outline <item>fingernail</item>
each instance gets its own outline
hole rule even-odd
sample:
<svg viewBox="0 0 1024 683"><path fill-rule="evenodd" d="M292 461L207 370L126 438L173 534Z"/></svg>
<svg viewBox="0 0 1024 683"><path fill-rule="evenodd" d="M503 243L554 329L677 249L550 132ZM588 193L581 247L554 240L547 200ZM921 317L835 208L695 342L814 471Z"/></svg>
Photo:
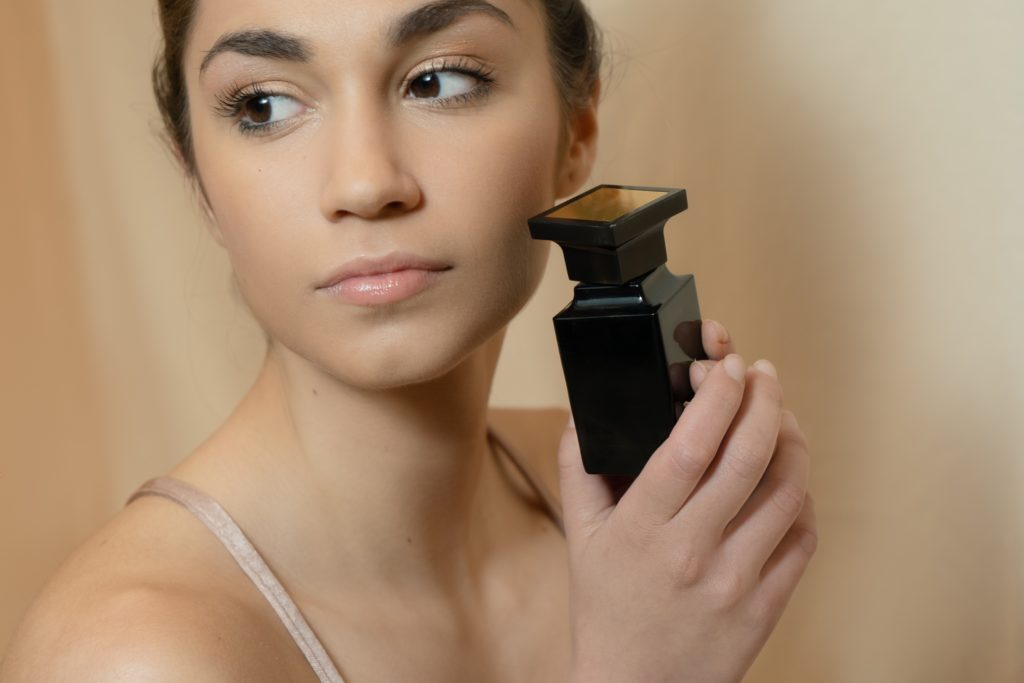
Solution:
<svg viewBox="0 0 1024 683"><path fill-rule="evenodd" d="M736 354L730 354L723 362L727 374L738 382L743 382L746 372L746 365L742 358Z"/></svg>
<svg viewBox="0 0 1024 683"><path fill-rule="evenodd" d="M765 359L761 359L755 362L753 367L759 371L772 377L778 380L778 374L774 365L769 361Z"/></svg>

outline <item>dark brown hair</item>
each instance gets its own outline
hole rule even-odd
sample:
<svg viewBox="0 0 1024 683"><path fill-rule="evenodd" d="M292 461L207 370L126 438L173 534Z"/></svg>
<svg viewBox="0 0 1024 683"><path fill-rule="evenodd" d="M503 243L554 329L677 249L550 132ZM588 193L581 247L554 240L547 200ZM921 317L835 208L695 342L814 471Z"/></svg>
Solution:
<svg viewBox="0 0 1024 683"><path fill-rule="evenodd" d="M601 36L582 0L541 0L545 13L551 62L562 100L563 119L567 120L571 113L585 107L599 78L602 59ZM185 48L189 39L198 0L158 0L163 43L152 69L153 90L165 125L167 141L189 177L196 181L196 167L189 120L189 110L183 65Z"/></svg>

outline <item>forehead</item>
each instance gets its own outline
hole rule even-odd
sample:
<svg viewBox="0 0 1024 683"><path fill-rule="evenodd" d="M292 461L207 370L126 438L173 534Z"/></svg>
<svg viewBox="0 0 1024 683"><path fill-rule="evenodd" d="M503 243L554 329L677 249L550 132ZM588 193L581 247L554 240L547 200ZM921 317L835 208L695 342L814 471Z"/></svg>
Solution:
<svg viewBox="0 0 1024 683"><path fill-rule="evenodd" d="M542 39L545 25L538 3L528 0L289 0L197 0L186 60L189 70L197 69L209 50L225 35L249 29L271 29L299 37L319 54L334 52L356 53L379 52L392 49L405 19L418 15L420 25L435 23L439 26L443 23L448 31L457 31L460 27L473 26L479 30L498 29L502 22L509 24L526 42L535 42L538 33ZM436 22L437 17L447 17L446 22Z"/></svg>

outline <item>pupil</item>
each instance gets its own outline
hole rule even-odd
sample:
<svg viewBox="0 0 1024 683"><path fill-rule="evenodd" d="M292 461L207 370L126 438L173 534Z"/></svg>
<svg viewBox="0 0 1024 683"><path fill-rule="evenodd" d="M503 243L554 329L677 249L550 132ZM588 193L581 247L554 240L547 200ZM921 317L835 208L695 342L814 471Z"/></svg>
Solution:
<svg viewBox="0 0 1024 683"><path fill-rule="evenodd" d="M270 97L262 97L258 99L250 100L247 105L248 112L254 123L265 123L269 121L271 112Z"/></svg>
<svg viewBox="0 0 1024 683"><path fill-rule="evenodd" d="M412 88L413 94L419 97L425 97L430 98L438 96L440 91L440 80L437 74L433 73L429 73L421 76L414 81Z"/></svg>

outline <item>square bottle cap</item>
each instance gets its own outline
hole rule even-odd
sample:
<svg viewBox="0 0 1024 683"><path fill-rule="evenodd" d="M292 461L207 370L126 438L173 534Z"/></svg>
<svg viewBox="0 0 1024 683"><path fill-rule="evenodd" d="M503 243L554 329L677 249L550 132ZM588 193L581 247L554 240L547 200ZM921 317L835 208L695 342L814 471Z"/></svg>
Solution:
<svg viewBox="0 0 1024 683"><path fill-rule="evenodd" d="M622 284L648 273L667 261L663 231L666 220L687 209L686 191L681 189L637 186L599 185L528 220L532 238L556 241L563 250L570 279L582 282L600 284Z"/></svg>

